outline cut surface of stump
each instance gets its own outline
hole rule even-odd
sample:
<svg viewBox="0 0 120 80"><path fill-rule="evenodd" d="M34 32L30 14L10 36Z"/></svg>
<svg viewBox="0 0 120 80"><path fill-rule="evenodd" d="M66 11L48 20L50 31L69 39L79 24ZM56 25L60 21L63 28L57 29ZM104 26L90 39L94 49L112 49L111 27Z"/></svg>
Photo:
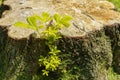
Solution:
<svg viewBox="0 0 120 80"><path fill-rule="evenodd" d="M108 80L108 74L107 76L108 69L112 66L119 75L120 73L120 19L120 13L116 11L115 10L115 6L111 3L105 0L5 0L3 4L8 6L11 8L8 10L2 10L5 11L1 13L0 24L0 80ZM63 38L60 39L57 43L58 48L62 51L61 52L59 56L61 58L63 66L59 65L63 67L68 71L65 73L61 73L58 71L53 72L47 77L43 77L41 78L40 74L42 69L39 65L38 62L39 56L48 52L49 50L47 46L46 47L45 42L44 40L40 38L30 37L30 35L36 32L30 29L25 29L18 27L13 26L14 22L21 21L26 22L26 18L29 16L34 14L41 15L42 12L47 12L53 15L56 13L58 13L62 15L70 15L74 18L73 19L69 28L64 28L59 32L62 34Z"/></svg>

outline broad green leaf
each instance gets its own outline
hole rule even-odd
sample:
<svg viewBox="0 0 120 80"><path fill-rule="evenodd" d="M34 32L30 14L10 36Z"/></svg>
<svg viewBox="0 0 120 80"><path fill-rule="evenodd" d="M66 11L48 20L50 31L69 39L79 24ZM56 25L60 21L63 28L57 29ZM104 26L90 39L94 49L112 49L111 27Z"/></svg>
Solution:
<svg viewBox="0 0 120 80"><path fill-rule="evenodd" d="M21 22L16 22L14 25L14 26L24 28L28 28L34 30L36 30L36 28L28 24Z"/></svg>
<svg viewBox="0 0 120 80"><path fill-rule="evenodd" d="M61 21L61 22L65 27L69 27L70 25L71 24L67 21Z"/></svg>
<svg viewBox="0 0 120 80"><path fill-rule="evenodd" d="M50 14L46 12L43 12L42 15L42 20L43 22L47 22L50 18Z"/></svg>
<svg viewBox="0 0 120 80"><path fill-rule="evenodd" d="M36 24L36 18L33 16L29 16L31 17L27 17L27 21L29 24L30 25L34 27L38 26Z"/></svg>
<svg viewBox="0 0 120 80"><path fill-rule="evenodd" d="M56 14L53 16L56 22L59 23L60 23L61 17L59 14Z"/></svg>
<svg viewBox="0 0 120 80"><path fill-rule="evenodd" d="M37 28L35 27L30 25L29 28L30 29L35 30L36 32Z"/></svg>
<svg viewBox="0 0 120 80"><path fill-rule="evenodd" d="M34 18L35 16L36 20L40 20L38 21L42 22L42 18L38 15L34 15Z"/></svg>
<svg viewBox="0 0 120 80"><path fill-rule="evenodd" d="M66 15L67 16L63 16L61 20L62 21L66 21L64 22L69 21L73 19L72 16Z"/></svg>
<svg viewBox="0 0 120 80"><path fill-rule="evenodd" d="M61 22L64 26L69 27L70 26L70 22L68 21L72 20L72 17L68 15L64 16L63 15L63 19L62 17Z"/></svg>
<svg viewBox="0 0 120 80"><path fill-rule="evenodd" d="M29 25L25 23L21 22L16 22L14 25L14 26L19 27L25 28L29 28Z"/></svg>

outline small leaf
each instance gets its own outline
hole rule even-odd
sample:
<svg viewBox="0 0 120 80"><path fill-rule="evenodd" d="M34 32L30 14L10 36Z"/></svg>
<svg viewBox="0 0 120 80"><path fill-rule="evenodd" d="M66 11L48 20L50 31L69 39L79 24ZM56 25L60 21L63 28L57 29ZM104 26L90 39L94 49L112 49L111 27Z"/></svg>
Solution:
<svg viewBox="0 0 120 80"><path fill-rule="evenodd" d="M55 55L60 52L62 51L58 50L56 46L52 48L50 48L50 52L49 53L53 55Z"/></svg>
<svg viewBox="0 0 120 80"><path fill-rule="evenodd" d="M48 63L45 67L45 69L49 69L50 67L50 63Z"/></svg>
<svg viewBox="0 0 120 80"><path fill-rule="evenodd" d="M42 23L41 25L36 28L40 29L44 27L44 26Z"/></svg>
<svg viewBox="0 0 120 80"><path fill-rule="evenodd" d="M61 22L64 26L69 27L70 26L70 22L69 21L73 19L71 16L67 15L65 16L63 16L62 20L61 18Z"/></svg>
<svg viewBox="0 0 120 80"><path fill-rule="evenodd" d="M49 63L46 58L43 62L44 65L47 65Z"/></svg>
<svg viewBox="0 0 120 80"><path fill-rule="evenodd" d="M54 17L55 21L58 23L60 23L61 16L59 14L55 14Z"/></svg>
<svg viewBox="0 0 120 80"><path fill-rule="evenodd" d="M46 70L42 70L43 74L44 75L48 76L49 71Z"/></svg>
<svg viewBox="0 0 120 80"><path fill-rule="evenodd" d="M38 26L36 24L36 18L32 16L29 17L27 17L27 21L29 24L30 25L34 27Z"/></svg>
<svg viewBox="0 0 120 80"><path fill-rule="evenodd" d="M29 25L25 23L21 22L16 22L14 25L14 26L19 27L25 28L29 28Z"/></svg>
<svg viewBox="0 0 120 80"><path fill-rule="evenodd" d="M42 56L41 55L38 61L40 62L44 61L44 57Z"/></svg>
<svg viewBox="0 0 120 80"><path fill-rule="evenodd" d="M51 66L52 71L55 71L57 66L56 66L53 64L49 65Z"/></svg>
<svg viewBox="0 0 120 80"><path fill-rule="evenodd" d="M50 18L50 14L46 12L43 12L42 15L42 22L47 22Z"/></svg>
<svg viewBox="0 0 120 80"><path fill-rule="evenodd" d="M28 28L34 30L36 30L36 28L28 24L21 22L16 22L14 25L14 26L24 28Z"/></svg>
<svg viewBox="0 0 120 80"><path fill-rule="evenodd" d="M67 16L63 16L61 20L62 21L69 21L73 19L72 16L66 15Z"/></svg>
<svg viewBox="0 0 120 80"><path fill-rule="evenodd" d="M38 21L42 22L42 18L38 15L34 15L34 18L35 16L36 20L40 20Z"/></svg>
<svg viewBox="0 0 120 80"><path fill-rule="evenodd" d="M70 23L66 21L62 21L61 23L66 27L69 27L70 25Z"/></svg>

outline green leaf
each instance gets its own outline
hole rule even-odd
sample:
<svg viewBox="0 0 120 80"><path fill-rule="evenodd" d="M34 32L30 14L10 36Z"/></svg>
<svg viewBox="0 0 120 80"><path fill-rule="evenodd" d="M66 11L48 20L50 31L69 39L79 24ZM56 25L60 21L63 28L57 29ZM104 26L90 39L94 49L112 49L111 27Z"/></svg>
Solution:
<svg viewBox="0 0 120 80"><path fill-rule="evenodd" d="M56 66L53 64L50 65L52 68L51 67L52 71L55 71L57 66Z"/></svg>
<svg viewBox="0 0 120 80"><path fill-rule="evenodd" d="M67 16L63 16L63 19L62 17L61 22L64 26L69 27L70 26L70 22L69 21L73 19L72 16L66 15Z"/></svg>
<svg viewBox="0 0 120 80"><path fill-rule="evenodd" d="M44 59L43 64L46 65L50 63L46 60L48 59Z"/></svg>
<svg viewBox="0 0 120 80"><path fill-rule="evenodd" d="M24 28L28 28L34 30L36 30L36 28L28 24L21 22L16 22L14 25L14 26Z"/></svg>
<svg viewBox="0 0 120 80"><path fill-rule="evenodd" d="M38 15L34 15L34 18L35 16L36 20L40 20L38 21L42 22L42 18Z"/></svg>
<svg viewBox="0 0 120 80"><path fill-rule="evenodd" d="M41 55L38 61L40 62L44 61L44 57Z"/></svg>
<svg viewBox="0 0 120 80"><path fill-rule="evenodd" d="M40 29L44 27L44 25L42 24L40 25L36 28Z"/></svg>
<svg viewBox="0 0 120 80"><path fill-rule="evenodd" d="M50 14L46 12L43 12L42 15L42 22L47 22L50 18Z"/></svg>
<svg viewBox="0 0 120 80"><path fill-rule="evenodd" d="M48 53L55 55L57 55L55 54L61 52L62 51L58 50L56 46L55 47L51 47L50 50L50 52Z"/></svg>
<svg viewBox="0 0 120 80"><path fill-rule="evenodd" d="M59 23L60 23L61 17L59 14L56 14L53 16L56 22Z"/></svg>
<svg viewBox="0 0 120 80"><path fill-rule="evenodd" d="M61 22L65 27L69 27L70 25L70 23L66 21L61 21Z"/></svg>
<svg viewBox="0 0 120 80"><path fill-rule="evenodd" d="M42 70L43 74L44 75L48 76L49 71L46 70Z"/></svg>
<svg viewBox="0 0 120 80"><path fill-rule="evenodd" d="M36 18L33 16L29 16L31 17L27 17L27 21L29 24L30 25L34 27L38 26L36 24Z"/></svg>
<svg viewBox="0 0 120 80"><path fill-rule="evenodd" d="M73 19L72 16L66 15L67 16L63 16L61 20L62 21L66 21L64 22L69 21Z"/></svg>
<svg viewBox="0 0 120 80"><path fill-rule="evenodd" d="M16 22L14 25L14 26L19 27L25 28L29 28L29 25L25 23L21 22Z"/></svg>
<svg viewBox="0 0 120 80"><path fill-rule="evenodd" d="M18 22L13 25L20 27L27 28L37 31L39 31L39 29L43 28L43 30L40 30L43 31L39 33L41 33L40 36L41 38L41 36L46 40L45 42L48 47L50 51L47 53L49 54L41 55L38 61L40 66L40 67L44 67L44 70L42 70L43 74L44 75L48 76L49 71L53 71L57 70L57 66L58 68L61 63L61 60L57 54L60 52L61 52L61 51L57 49L57 47L55 43L55 41L62 37L59 31L61 29L65 26L68 27L70 26L70 20L72 20L72 17L68 15L62 17L60 14L55 14L52 16L50 16L50 14L46 12L44 12L40 15L42 16L36 15L34 15L27 17L27 23L19 22Z"/></svg>
<svg viewBox="0 0 120 80"><path fill-rule="evenodd" d="M49 69L50 67L50 63L48 63L45 67L45 69Z"/></svg>

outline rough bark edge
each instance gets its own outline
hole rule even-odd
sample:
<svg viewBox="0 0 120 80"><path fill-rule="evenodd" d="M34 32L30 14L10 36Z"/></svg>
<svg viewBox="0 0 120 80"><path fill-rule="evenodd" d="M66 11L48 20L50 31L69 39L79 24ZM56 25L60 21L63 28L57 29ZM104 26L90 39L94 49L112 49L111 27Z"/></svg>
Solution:
<svg viewBox="0 0 120 80"><path fill-rule="evenodd" d="M68 61L66 68L69 72L73 68L72 73L70 73L70 75L75 76L75 75L78 76L79 80L99 80L99 78L106 80L107 80L107 73L106 73L108 69L111 65L112 61L112 53L116 53L115 52L117 47L117 51L118 50L120 49L117 45L120 40L120 28L119 24L114 24L114 25L103 27L105 28L99 31L95 31L90 33L84 37L76 38L72 38L66 37L64 36L61 40L57 42L58 46L64 54L59 54L63 56L60 57L65 61L68 59L71 58L70 62ZM36 75L40 69L38 64L36 63L38 58L39 58L39 55L47 52L44 50L48 50L46 46L44 46L44 40L30 38L30 40L25 39L17 40L11 39L7 34L8 31L7 31L6 27L0 27L0 32L1 37L0 40L0 44L2 45L0 48L0 56L1 62L0 62L3 66L2 68L3 72L2 77L3 80L18 80L22 79L27 80L32 80L33 75ZM114 54L113 55L113 60L114 64L117 63L114 57ZM76 66L80 69L76 70L74 69L74 67ZM60 75L60 76L56 78L61 78L65 75ZM21 55L21 58L20 59L16 59L16 57L20 57ZM59 74L60 73L56 72L55 75ZM52 80L53 76L50 76L51 80ZM18 67L19 68L15 68L17 65ZM12 59L14 61L11 63ZM19 67L20 65L22 67L20 68ZM18 74L17 76L17 72L18 70ZM39 44L37 43L40 42ZM75 66L73 66L74 65L75 63ZM98 51L97 49L98 47ZM16 62L17 60L17 64ZM101 70L102 68L102 72Z"/></svg>

